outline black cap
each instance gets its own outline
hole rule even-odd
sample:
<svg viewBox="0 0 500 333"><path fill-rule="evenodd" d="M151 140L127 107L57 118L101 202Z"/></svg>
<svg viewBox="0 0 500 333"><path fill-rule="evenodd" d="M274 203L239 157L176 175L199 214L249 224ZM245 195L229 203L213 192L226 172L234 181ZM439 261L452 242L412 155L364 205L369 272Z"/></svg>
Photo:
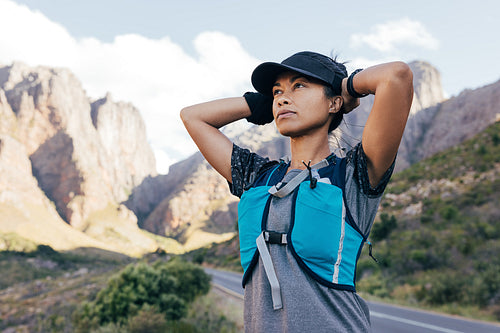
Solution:
<svg viewBox="0 0 500 333"><path fill-rule="evenodd" d="M331 58L318 53L308 51L305 51L294 54L280 63L269 62L263 63L254 69L251 79L252 83L255 89L259 92L266 95L271 95L273 86L278 75L283 72L291 70L319 80L332 87L334 93L340 95L342 79L348 76L347 71L344 65L335 61Z"/></svg>

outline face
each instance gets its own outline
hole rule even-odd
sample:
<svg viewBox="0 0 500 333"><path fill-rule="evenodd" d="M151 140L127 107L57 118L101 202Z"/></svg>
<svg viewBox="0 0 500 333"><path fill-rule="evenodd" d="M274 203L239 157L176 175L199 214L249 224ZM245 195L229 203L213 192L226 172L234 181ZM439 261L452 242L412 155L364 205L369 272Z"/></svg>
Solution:
<svg viewBox="0 0 500 333"><path fill-rule="evenodd" d="M278 129L281 134L286 136L295 137L311 134L314 131L326 131L328 134L328 129L330 116L334 107L332 99L326 97L323 84L313 79L310 79L295 72L285 72L277 77L276 81L273 87L273 94L274 98L273 107L273 114Z"/></svg>

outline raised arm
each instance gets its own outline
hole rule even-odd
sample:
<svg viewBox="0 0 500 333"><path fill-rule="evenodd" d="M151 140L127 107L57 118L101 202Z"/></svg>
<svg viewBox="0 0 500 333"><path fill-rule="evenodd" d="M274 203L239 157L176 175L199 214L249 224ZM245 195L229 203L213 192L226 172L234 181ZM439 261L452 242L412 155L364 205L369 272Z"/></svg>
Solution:
<svg viewBox="0 0 500 333"><path fill-rule="evenodd" d="M189 134L203 155L211 166L230 182L232 181L231 176L231 164L232 142L218 129L223 126L243 118L249 117L251 113L250 109L247 104L244 97L236 97L217 100L199 104L187 107L181 110L180 116Z"/></svg>
<svg viewBox="0 0 500 333"><path fill-rule="evenodd" d="M413 75L408 65L402 62L392 62L369 67L353 76L353 89L360 94L375 94L374 103L363 132L362 139L363 148L368 160L368 172L371 185L375 187L394 160L405 128L413 97ZM343 80L343 96L347 103L352 103L352 98L346 92L347 79Z"/></svg>

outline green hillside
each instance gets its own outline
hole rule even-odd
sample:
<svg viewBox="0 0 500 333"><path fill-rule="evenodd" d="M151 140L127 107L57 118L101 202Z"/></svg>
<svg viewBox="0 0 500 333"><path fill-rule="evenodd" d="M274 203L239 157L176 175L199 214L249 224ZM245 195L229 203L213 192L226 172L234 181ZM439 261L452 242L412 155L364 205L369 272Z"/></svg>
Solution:
<svg viewBox="0 0 500 333"><path fill-rule="evenodd" d="M474 138L425 160L394 176L387 189L370 237L374 247L374 253L381 263L377 264L367 255L362 255L358 267L358 289L362 292L384 298L390 298L405 303L442 308L444 311L466 315L500 320L500 123L496 123Z"/></svg>

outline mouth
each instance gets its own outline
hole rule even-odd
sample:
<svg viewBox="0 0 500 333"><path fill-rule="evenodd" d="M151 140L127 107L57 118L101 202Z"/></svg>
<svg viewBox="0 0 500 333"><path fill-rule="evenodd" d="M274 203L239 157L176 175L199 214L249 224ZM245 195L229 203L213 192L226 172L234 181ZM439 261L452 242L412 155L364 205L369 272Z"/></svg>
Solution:
<svg viewBox="0 0 500 333"><path fill-rule="evenodd" d="M284 109L277 112L276 119L285 118L287 118L294 115L295 113L296 112L286 109Z"/></svg>

